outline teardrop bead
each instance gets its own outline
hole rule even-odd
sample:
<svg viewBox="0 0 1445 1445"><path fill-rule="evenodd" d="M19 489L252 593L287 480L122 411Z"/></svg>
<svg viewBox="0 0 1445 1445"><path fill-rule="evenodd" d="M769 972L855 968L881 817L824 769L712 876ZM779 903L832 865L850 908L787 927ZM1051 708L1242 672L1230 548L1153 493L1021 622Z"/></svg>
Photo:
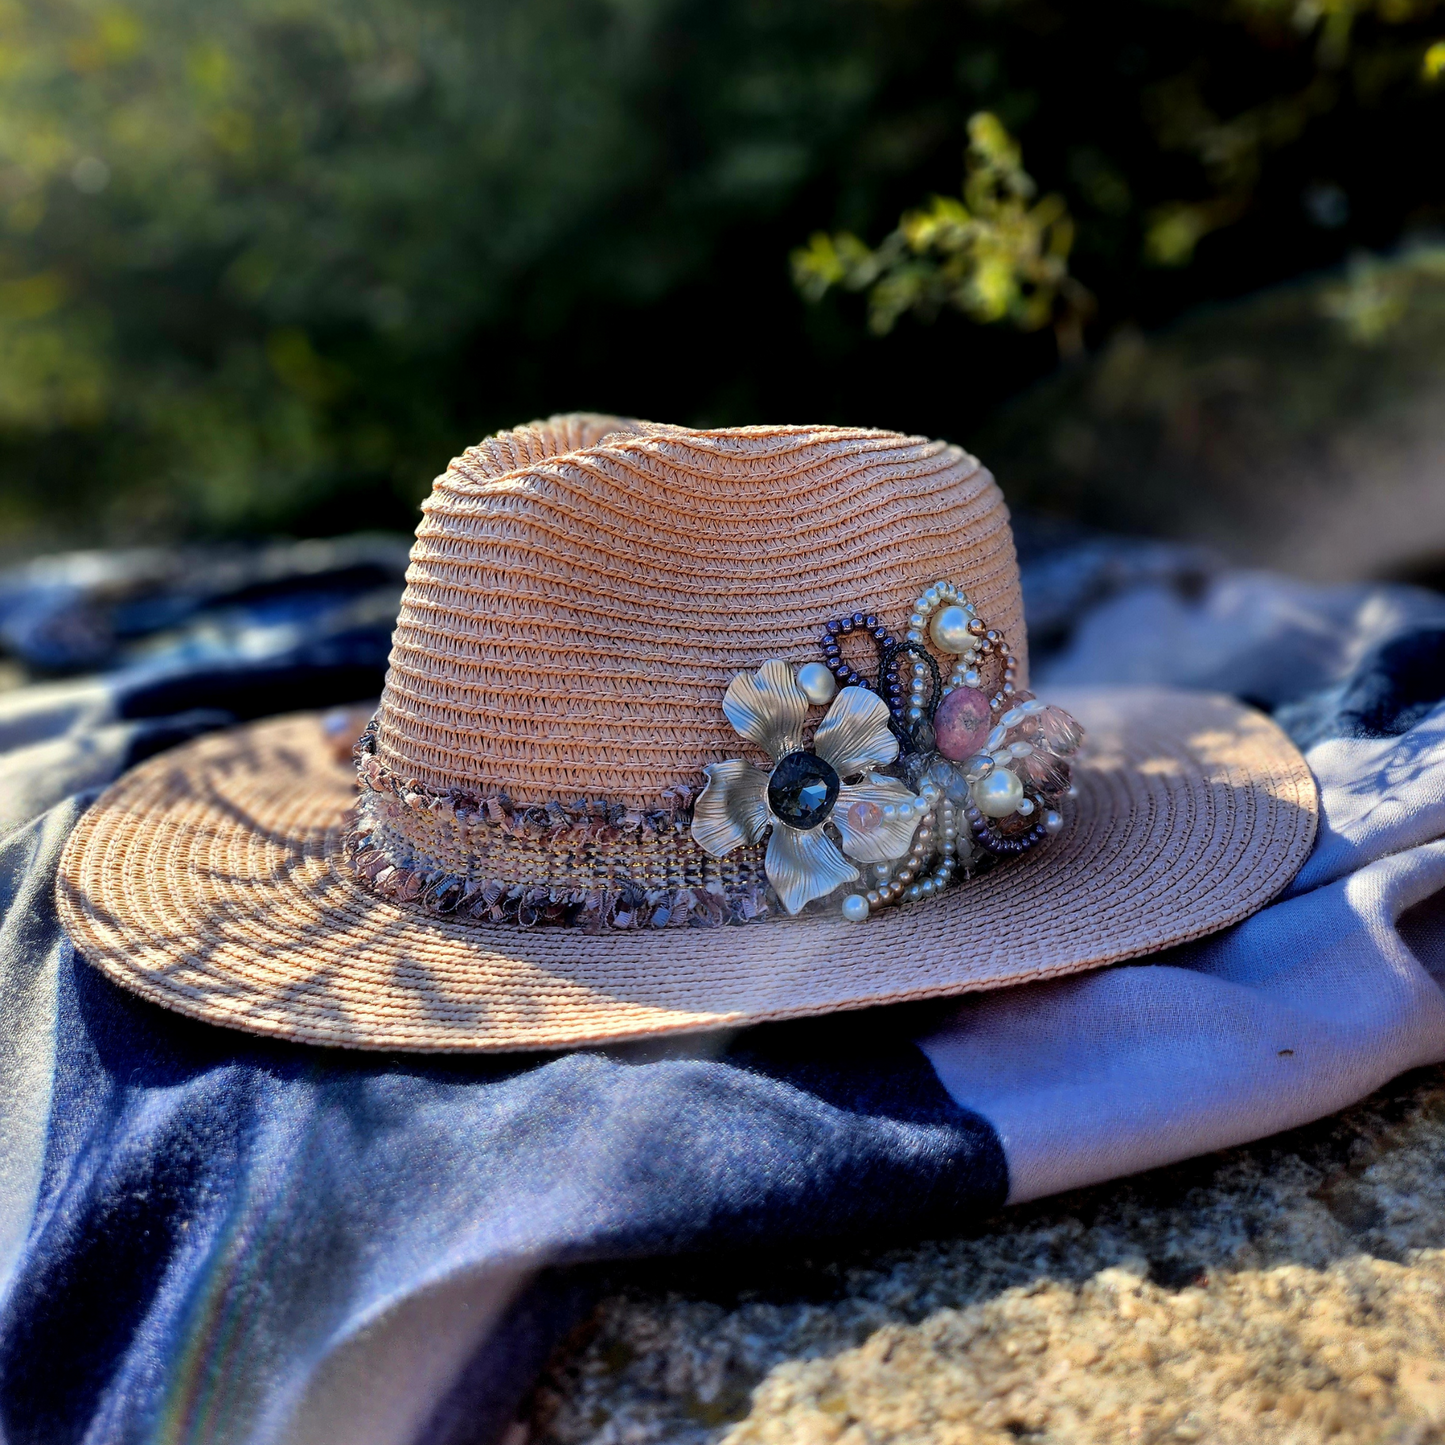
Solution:
<svg viewBox="0 0 1445 1445"><path fill-rule="evenodd" d="M1084 729L1071 715L1054 705L1048 705L1039 717L1040 735L1048 747L1061 757L1066 757L1077 751L1084 738Z"/></svg>
<svg viewBox="0 0 1445 1445"><path fill-rule="evenodd" d="M1047 794L1059 794L1065 792L1070 784L1070 767L1066 761L1050 753L1037 749L1030 754L1015 761L1014 768L1025 781L1038 791Z"/></svg>

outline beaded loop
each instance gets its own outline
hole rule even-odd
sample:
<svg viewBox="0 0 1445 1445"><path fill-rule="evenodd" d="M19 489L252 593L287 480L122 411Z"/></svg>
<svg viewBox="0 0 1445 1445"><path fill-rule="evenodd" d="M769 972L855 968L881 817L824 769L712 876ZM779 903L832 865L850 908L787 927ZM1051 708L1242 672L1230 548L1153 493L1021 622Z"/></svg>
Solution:
<svg viewBox="0 0 1445 1445"><path fill-rule="evenodd" d="M884 659L889 649L896 645L894 639L876 615L856 612L848 616L832 619L826 623L820 641L824 663L834 675L840 689L849 686L860 686L872 691L882 691ZM879 670L876 682L870 680L842 658L840 638L856 631L865 631L873 643L879 660Z"/></svg>
<svg viewBox="0 0 1445 1445"><path fill-rule="evenodd" d="M885 700L892 716L895 734L909 751L932 751L931 741L926 746L923 740L925 727L932 723L937 707L943 696L942 674L934 658L921 644L905 641L893 644L883 655L880 664L880 679L886 686ZM898 674L898 663L905 655L918 658L917 666L923 666L930 682L926 703L917 701L923 694L910 687L908 700L904 696L904 683Z"/></svg>

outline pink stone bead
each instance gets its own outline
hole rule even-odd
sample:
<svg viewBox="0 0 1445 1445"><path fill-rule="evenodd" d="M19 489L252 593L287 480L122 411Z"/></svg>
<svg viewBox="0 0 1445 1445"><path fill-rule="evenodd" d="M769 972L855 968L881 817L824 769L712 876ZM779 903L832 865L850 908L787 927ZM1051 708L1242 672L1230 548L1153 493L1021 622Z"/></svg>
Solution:
<svg viewBox="0 0 1445 1445"><path fill-rule="evenodd" d="M865 800L854 803L849 809L847 817L850 827L860 834L872 831L882 819L882 809L875 802Z"/></svg>
<svg viewBox="0 0 1445 1445"><path fill-rule="evenodd" d="M979 690L965 687L956 689L942 700L933 719L937 750L950 761L964 761L979 752L992 726L988 701Z"/></svg>

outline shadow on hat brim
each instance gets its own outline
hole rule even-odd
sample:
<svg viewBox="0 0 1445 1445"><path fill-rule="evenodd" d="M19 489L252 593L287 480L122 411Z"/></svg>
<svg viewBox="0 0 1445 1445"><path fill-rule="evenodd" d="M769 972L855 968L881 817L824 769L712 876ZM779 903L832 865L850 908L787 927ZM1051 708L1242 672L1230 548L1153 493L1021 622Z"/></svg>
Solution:
<svg viewBox="0 0 1445 1445"><path fill-rule="evenodd" d="M1080 791L1059 837L933 899L876 914L863 925L823 916L708 929L613 930L597 936L572 928L448 921L375 895L352 874L341 849L347 810L355 797L351 769L336 762L315 715L295 715L207 737L153 759L120 778L84 815L67 847L57 884L60 912L79 951L116 983L157 1004L209 1022L303 1042L350 1048L450 1052L552 1049L730 1027L990 989L1090 970L1207 935L1249 916L1284 889L1307 857L1317 828L1318 792L1305 760L1272 720L1226 697L1159 689L1074 690L1057 698L1090 732L1075 774Z"/></svg>

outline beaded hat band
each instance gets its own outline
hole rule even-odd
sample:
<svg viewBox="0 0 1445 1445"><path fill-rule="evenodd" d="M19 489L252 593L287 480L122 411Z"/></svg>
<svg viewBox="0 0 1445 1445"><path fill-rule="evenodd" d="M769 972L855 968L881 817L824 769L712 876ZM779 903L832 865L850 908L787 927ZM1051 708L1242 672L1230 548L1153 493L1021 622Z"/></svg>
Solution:
<svg viewBox="0 0 1445 1445"><path fill-rule="evenodd" d="M783 1018L1059 976L1174 944L1236 921L1280 891L1306 856L1316 826L1314 784L1298 752L1268 719L1224 698L1109 689L1046 701L1031 694L1018 579L1005 507L991 476L959 448L885 432L789 427L699 431L587 415L558 418L491 438L452 463L424 505L380 708L343 762L334 722L307 715L239 728L162 754L120 778L83 817L67 848L57 892L63 919L88 960L144 997L203 1019L295 1039L366 1048L485 1051L574 1045Z"/></svg>
<svg viewBox="0 0 1445 1445"><path fill-rule="evenodd" d="M606 928L713 926L795 915L832 899L850 921L861 922L883 906L921 900L1061 831L1071 766L1084 732L1069 714L1016 689L1016 660L1003 636L978 618L960 587L940 580L918 597L901 642L870 612L829 620L820 635L821 660L797 667L776 659L732 679L721 706L732 727L771 759L770 769L739 759L706 764L701 794L681 779L646 813L606 799L559 800L518 808L508 796L453 788L439 792L387 770L375 754L380 715L374 716L355 747L359 796L348 848L357 875L382 896L448 915L527 927L572 924L594 933ZM875 679L844 658L843 644L854 631L867 634L879 655ZM953 667L945 684L923 631ZM809 712L828 707L806 747Z"/></svg>

